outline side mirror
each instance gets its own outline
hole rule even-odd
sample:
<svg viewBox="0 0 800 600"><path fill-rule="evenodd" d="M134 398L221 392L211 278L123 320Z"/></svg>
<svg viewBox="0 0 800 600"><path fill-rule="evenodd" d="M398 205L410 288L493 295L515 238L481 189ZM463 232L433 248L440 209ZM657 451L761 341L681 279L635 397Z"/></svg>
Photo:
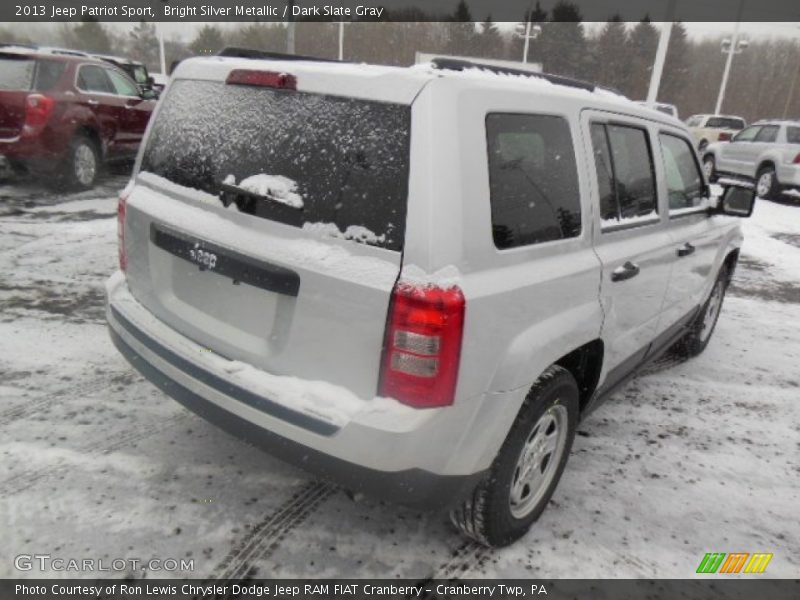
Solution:
<svg viewBox="0 0 800 600"><path fill-rule="evenodd" d="M756 193L754 187L749 183L738 181L727 181L722 183L723 189L722 196L718 198L715 213L738 217L750 217L753 211L756 198Z"/></svg>

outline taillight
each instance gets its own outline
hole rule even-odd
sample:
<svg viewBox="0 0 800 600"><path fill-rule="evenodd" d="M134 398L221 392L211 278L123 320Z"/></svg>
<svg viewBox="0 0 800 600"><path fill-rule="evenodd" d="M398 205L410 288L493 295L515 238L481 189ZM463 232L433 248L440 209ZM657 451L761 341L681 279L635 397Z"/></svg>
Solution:
<svg viewBox="0 0 800 600"><path fill-rule="evenodd" d="M465 299L459 287L442 288L431 285L421 286L400 282L394 287L385 336L379 394L418 408L447 406L453 403L459 367L465 310Z"/></svg>
<svg viewBox="0 0 800 600"><path fill-rule="evenodd" d="M48 121L53 111L56 102L50 97L39 94L29 94L25 101L25 126L28 128L38 129L45 125Z"/></svg>
<svg viewBox="0 0 800 600"><path fill-rule="evenodd" d="M726 132L720 132L718 137L718 141L729 141L731 138L731 134Z"/></svg>
<svg viewBox="0 0 800 600"><path fill-rule="evenodd" d="M118 247L119 267L121 271L125 272L127 267L127 257L125 245L125 230L126 208L127 196L124 192L118 199L117 229L118 239Z"/></svg>
<svg viewBox="0 0 800 600"><path fill-rule="evenodd" d="M794 164L800 164L800 154L798 154L794 159L792 162Z"/></svg>
<svg viewBox="0 0 800 600"><path fill-rule="evenodd" d="M281 72L241 69L235 69L230 72L226 79L226 84L233 84L276 88L293 90L297 90L297 80L295 76L287 73Z"/></svg>

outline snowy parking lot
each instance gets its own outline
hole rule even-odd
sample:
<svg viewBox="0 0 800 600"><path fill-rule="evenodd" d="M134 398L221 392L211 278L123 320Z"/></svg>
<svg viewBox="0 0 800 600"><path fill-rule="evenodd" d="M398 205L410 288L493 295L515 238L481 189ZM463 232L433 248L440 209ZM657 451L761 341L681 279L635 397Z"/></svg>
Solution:
<svg viewBox="0 0 800 600"><path fill-rule="evenodd" d="M711 345L702 356L681 365L665 359L650 367L581 425L567 469L547 511L525 538L507 549L488 550L459 538L442 514L425 514L347 494L234 439L181 407L139 376L112 347L104 321L104 281L117 265L115 201L127 178L108 176L94 192L56 194L31 182L0 185L0 539L0 577L38 577L40 571L16 571L13 558L24 553L66 558L123 559L193 559L194 571L120 572L118 576L228 578L249 575L268 577L576 577L690 577L706 552L774 552L765 577L797 578L800 565L800 206L759 200L752 220L746 221L743 254ZM43 576L64 576L64 572L46 571Z"/></svg>

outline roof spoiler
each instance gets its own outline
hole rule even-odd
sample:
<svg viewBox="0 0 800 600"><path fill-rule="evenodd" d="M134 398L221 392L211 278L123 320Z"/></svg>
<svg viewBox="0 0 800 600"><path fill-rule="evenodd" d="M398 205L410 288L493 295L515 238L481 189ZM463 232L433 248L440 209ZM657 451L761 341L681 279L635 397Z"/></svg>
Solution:
<svg viewBox="0 0 800 600"><path fill-rule="evenodd" d="M544 79L554 84L559 85L582 89L592 92L598 87L595 85L584 81L563 76L512 68L471 61L467 60L443 58L435 58L430 62L435 69L443 70L462 71L466 69L475 68L492 72L498 74L502 74Z"/></svg>
<svg viewBox="0 0 800 600"><path fill-rule="evenodd" d="M223 57L230 57L250 59L260 59L290 61L307 61L329 63L343 63L346 61L300 55L264 51L250 48L229 46L222 49L217 55Z"/></svg>

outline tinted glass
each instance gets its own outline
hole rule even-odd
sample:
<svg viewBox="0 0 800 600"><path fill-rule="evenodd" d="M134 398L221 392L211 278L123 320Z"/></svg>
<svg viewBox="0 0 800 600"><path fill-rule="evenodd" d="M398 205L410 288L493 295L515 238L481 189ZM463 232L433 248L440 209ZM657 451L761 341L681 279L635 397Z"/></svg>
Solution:
<svg viewBox="0 0 800 600"><path fill-rule="evenodd" d="M118 95L139 97L139 90L135 84L126 77L116 71L108 69L106 71L114 87L115 91Z"/></svg>
<svg viewBox="0 0 800 600"><path fill-rule="evenodd" d="M621 220L657 214L656 189L652 155L646 131L638 128L608 124L607 129L615 176L617 201L619 210L618 219Z"/></svg>
<svg viewBox="0 0 800 600"><path fill-rule="evenodd" d="M48 91L54 88L60 79L66 69L66 65L63 61L43 60L38 60L34 87L38 91Z"/></svg>
<svg viewBox="0 0 800 600"><path fill-rule="evenodd" d="M704 182L692 148L686 140L672 135L662 134L660 139L664 164L670 209L692 208L701 205L704 189Z"/></svg>
<svg viewBox="0 0 800 600"><path fill-rule="evenodd" d="M0 56L0 90L30 90L33 80L35 62L27 57L16 57L12 55Z"/></svg>
<svg viewBox="0 0 800 600"><path fill-rule="evenodd" d="M745 124L743 120L735 118L723 117L711 117L707 120L706 127L710 128L727 129L733 129L737 130L745 127Z"/></svg>
<svg viewBox="0 0 800 600"><path fill-rule="evenodd" d="M567 121L561 117L540 115L490 114L486 119L489 162L490 197L494 243L499 248L507 248L579 236L581 228L580 199L574 149Z"/></svg>
<svg viewBox="0 0 800 600"><path fill-rule="evenodd" d="M87 65L80 68L78 80L78 87L84 91L115 94L116 93L103 68L92 65Z"/></svg>
<svg viewBox="0 0 800 600"><path fill-rule="evenodd" d="M763 126L756 136L754 141L758 142L762 142L769 143L775 142L779 129L780 128L776 125Z"/></svg>
<svg viewBox="0 0 800 600"><path fill-rule="evenodd" d="M175 183L219 195L223 203L234 202L244 212L299 227L309 225L348 236L348 228L355 227L349 237L394 250L402 249L406 217L409 163L410 106L268 88L228 85L220 82L176 80L162 104L144 152L142 170L152 172Z"/></svg>
<svg viewBox="0 0 800 600"><path fill-rule="evenodd" d="M787 127L786 132L787 142L791 144L800 144L800 127Z"/></svg>
<svg viewBox="0 0 800 600"><path fill-rule="evenodd" d="M592 143L595 160L600 204L600 212L602 220L616 219L618 215L618 208L614 186L613 168L605 126L601 124L592 124L591 129Z"/></svg>

